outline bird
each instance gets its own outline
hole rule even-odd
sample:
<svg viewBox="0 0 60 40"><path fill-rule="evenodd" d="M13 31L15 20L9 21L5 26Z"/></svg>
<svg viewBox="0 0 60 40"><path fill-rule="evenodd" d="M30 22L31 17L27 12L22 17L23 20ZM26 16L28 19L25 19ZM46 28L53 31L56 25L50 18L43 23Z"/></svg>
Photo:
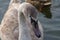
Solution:
<svg viewBox="0 0 60 40"><path fill-rule="evenodd" d="M25 2L27 3L21 3L20 4L21 0L11 0L9 4L8 8L4 16L0 25L0 34L1 40L43 40L43 29L38 19L37 18L38 10L37 12L36 8L29 3ZM22 14L24 15L19 15ZM24 10L23 11L23 9L24 9ZM26 20L25 21L25 19L26 19ZM25 29L26 29L26 30L25 31Z"/></svg>
<svg viewBox="0 0 60 40"><path fill-rule="evenodd" d="M22 3L21 3L18 10L18 18L19 30L19 40L43 40L43 28L38 18L38 13L39 13L35 7L31 4L26 2Z"/></svg>

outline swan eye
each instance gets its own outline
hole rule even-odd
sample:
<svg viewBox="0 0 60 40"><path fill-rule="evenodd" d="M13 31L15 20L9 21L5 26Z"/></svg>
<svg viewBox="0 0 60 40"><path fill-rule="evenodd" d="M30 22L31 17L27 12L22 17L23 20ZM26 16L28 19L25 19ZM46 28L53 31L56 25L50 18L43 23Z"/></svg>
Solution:
<svg viewBox="0 0 60 40"><path fill-rule="evenodd" d="M32 26L34 32L36 36L36 37L40 38L41 37L41 33L39 29L38 22L38 20L36 20L31 17L30 16L31 20L30 18Z"/></svg>

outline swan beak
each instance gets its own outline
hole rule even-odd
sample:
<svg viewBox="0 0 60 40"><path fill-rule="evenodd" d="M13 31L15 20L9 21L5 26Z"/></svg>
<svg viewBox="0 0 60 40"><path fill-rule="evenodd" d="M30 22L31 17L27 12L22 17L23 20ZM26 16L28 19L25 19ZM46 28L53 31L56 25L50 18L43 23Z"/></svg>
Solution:
<svg viewBox="0 0 60 40"><path fill-rule="evenodd" d="M30 16L31 24L36 37L40 38L41 37L41 33L39 29L38 22L39 21Z"/></svg>

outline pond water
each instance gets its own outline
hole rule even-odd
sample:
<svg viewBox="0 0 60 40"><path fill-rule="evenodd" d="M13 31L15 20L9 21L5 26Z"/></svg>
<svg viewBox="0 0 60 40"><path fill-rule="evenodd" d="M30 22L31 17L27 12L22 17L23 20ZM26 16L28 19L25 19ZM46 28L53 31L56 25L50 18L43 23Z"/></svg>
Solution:
<svg viewBox="0 0 60 40"><path fill-rule="evenodd" d="M60 5L58 9L56 6L54 10L53 11L53 7L52 5L51 11L53 16L52 19L49 19L45 18L43 14L39 14L39 19L44 29L44 40L60 40ZM2 19L4 15L4 14L6 11L10 0L0 0L0 23ZM56 0L58 4L59 1ZM53 1L52 0L52 2L53 2ZM55 3L54 2L54 4L55 4ZM55 11L55 9L56 9L56 10ZM57 10L58 10L58 11L57 12Z"/></svg>

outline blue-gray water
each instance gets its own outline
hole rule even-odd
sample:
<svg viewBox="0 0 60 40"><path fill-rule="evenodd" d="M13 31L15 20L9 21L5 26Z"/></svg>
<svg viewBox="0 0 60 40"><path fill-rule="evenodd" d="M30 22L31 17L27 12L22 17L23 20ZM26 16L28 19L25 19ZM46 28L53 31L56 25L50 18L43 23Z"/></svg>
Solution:
<svg viewBox="0 0 60 40"><path fill-rule="evenodd" d="M44 40L60 40L60 5L59 5L59 8L57 10L53 10L53 7L50 9L53 10L52 12L52 15L53 15L52 19L48 19L44 17L44 15L41 14L39 15L39 19L44 29ZM0 23L4 15L4 14L6 12L10 0L0 0ZM58 3L59 1L56 0ZM55 4L55 3L54 3ZM56 9L56 8L55 8ZM57 11L58 10L58 11Z"/></svg>

